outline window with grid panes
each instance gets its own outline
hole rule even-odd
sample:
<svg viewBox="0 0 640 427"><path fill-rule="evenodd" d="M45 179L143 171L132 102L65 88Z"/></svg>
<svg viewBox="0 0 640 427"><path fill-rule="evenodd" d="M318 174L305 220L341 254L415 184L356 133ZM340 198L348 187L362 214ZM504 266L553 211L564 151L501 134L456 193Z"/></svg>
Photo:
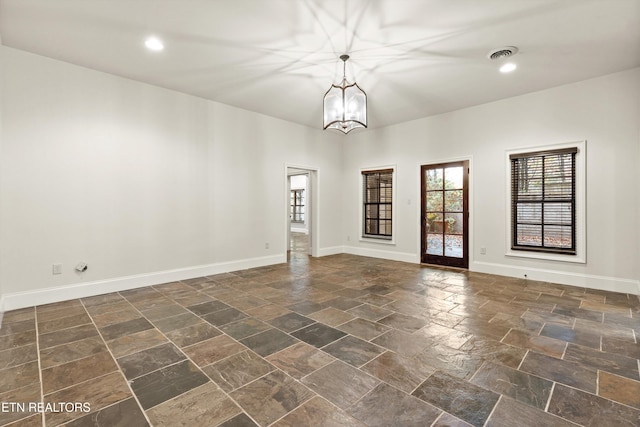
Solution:
<svg viewBox="0 0 640 427"><path fill-rule="evenodd" d="M362 171L363 181L363 237L369 237L387 239L392 239L392 223L393 169L383 169L385 170L366 171Z"/></svg>
<svg viewBox="0 0 640 427"><path fill-rule="evenodd" d="M291 208L290 212L291 218L291 222L300 223L304 223L304 204L305 206L304 197L304 189L298 189L294 190L291 190Z"/></svg>
<svg viewBox="0 0 640 427"><path fill-rule="evenodd" d="M576 254L576 161L577 147L541 152L511 154L510 159L511 164L512 242L512 249L517 250L555 253Z"/></svg>

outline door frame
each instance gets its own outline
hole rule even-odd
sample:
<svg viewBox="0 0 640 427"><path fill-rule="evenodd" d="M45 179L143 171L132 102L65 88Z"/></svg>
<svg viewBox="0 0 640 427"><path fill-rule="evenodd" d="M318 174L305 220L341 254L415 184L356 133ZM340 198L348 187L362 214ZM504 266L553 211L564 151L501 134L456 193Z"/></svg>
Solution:
<svg viewBox="0 0 640 427"><path fill-rule="evenodd" d="M471 266L474 262L474 217L473 213L474 199L474 184L473 175L474 171L473 162L473 156L450 157L446 158L432 159L428 161L420 161L417 165L417 195L416 199L417 217L417 225L418 229L416 242L418 250L417 257L417 262L422 264L422 220L423 216L422 195L422 167L426 166L444 164L464 161L468 162L468 213L467 221L468 245L468 265L465 269L471 269Z"/></svg>
<svg viewBox="0 0 640 427"><path fill-rule="evenodd" d="M315 167L298 165L286 163L284 166L285 190L285 208L284 212L285 226L285 260L290 247L290 182L289 175L290 169L303 172L300 174L306 173L308 177L307 182L305 201L305 215L307 220L307 224L309 243L309 255L313 257L318 257L319 215L319 169Z"/></svg>

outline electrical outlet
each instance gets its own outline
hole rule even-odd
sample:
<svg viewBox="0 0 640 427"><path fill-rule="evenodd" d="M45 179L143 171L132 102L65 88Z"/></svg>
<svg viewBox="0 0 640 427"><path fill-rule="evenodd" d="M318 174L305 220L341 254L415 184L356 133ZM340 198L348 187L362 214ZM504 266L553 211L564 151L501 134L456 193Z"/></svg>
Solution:
<svg viewBox="0 0 640 427"><path fill-rule="evenodd" d="M269 242L265 243L265 249L269 249L269 243L267 243Z"/></svg>
<svg viewBox="0 0 640 427"><path fill-rule="evenodd" d="M347 236L347 241L350 241L350 236Z"/></svg>
<svg viewBox="0 0 640 427"><path fill-rule="evenodd" d="M62 274L62 265L61 263L57 263L52 265L52 274L56 275L58 274Z"/></svg>
<svg viewBox="0 0 640 427"><path fill-rule="evenodd" d="M480 254L482 255L486 255L487 252L485 247L481 247L480 250Z"/></svg>

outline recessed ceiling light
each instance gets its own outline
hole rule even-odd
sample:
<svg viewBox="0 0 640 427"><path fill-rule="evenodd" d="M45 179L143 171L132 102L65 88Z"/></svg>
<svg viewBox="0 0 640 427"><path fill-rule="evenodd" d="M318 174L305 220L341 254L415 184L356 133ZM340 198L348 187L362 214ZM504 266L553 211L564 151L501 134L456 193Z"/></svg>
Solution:
<svg viewBox="0 0 640 427"><path fill-rule="evenodd" d="M503 73L508 73L514 71L517 67L517 65L515 63L510 62L503 64L499 69L499 71Z"/></svg>
<svg viewBox="0 0 640 427"><path fill-rule="evenodd" d="M160 51L164 49L164 45L160 39L153 37L149 37L151 38L146 39L145 44L146 47L151 50L156 51Z"/></svg>

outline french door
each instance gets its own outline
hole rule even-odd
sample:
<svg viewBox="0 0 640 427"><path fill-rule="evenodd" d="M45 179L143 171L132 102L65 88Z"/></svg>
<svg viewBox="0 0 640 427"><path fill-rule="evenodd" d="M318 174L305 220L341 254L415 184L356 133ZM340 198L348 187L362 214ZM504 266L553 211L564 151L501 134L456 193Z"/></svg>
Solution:
<svg viewBox="0 0 640 427"><path fill-rule="evenodd" d="M453 162L431 165L425 165L421 167L422 236L421 259L422 263L436 264L455 267L468 268L468 161Z"/></svg>

